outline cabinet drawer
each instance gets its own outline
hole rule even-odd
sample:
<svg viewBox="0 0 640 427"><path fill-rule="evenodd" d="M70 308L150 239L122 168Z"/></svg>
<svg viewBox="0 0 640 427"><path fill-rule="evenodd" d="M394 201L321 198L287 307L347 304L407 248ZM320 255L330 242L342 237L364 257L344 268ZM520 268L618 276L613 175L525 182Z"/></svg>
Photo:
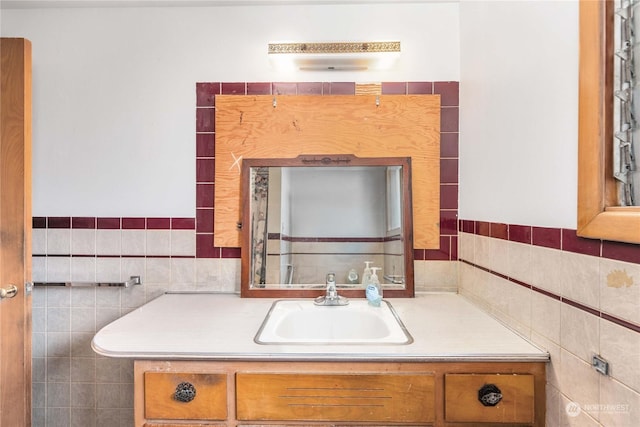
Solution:
<svg viewBox="0 0 640 427"><path fill-rule="evenodd" d="M310 421L356 421L425 423L434 421L435 396L434 398L435 380L432 374L306 374L236 373L237 420Z"/></svg>
<svg viewBox="0 0 640 427"><path fill-rule="evenodd" d="M534 376L529 374L447 374L444 381L445 385L445 420L449 422L482 422L505 423L534 423ZM479 392L482 387L491 384L496 386L503 398L494 406L485 406L479 399Z"/></svg>
<svg viewBox="0 0 640 427"><path fill-rule="evenodd" d="M143 427L227 427L227 424L212 424L208 423L204 424L200 423L194 424L184 424L182 421L178 424L170 424L164 422L160 423L145 423Z"/></svg>
<svg viewBox="0 0 640 427"><path fill-rule="evenodd" d="M197 420L225 420L227 416L227 389L226 374L184 373L154 372L144 372L144 411L146 419ZM177 387L183 383L187 383L193 386L195 393L191 401L181 401L176 395Z"/></svg>

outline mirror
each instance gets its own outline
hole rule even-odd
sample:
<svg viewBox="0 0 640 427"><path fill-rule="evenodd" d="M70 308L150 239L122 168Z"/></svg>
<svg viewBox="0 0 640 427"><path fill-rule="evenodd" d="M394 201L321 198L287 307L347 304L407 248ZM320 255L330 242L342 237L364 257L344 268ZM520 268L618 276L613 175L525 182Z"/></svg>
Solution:
<svg viewBox="0 0 640 427"><path fill-rule="evenodd" d="M373 266L382 268L377 272L386 297L414 296L411 184L411 158L359 158L352 155L300 156L294 159L243 159L241 172L242 200L242 262L241 295L255 297L316 297L324 292L327 273L334 272L340 295L364 298L364 287L360 281L366 261L371 261Z"/></svg>

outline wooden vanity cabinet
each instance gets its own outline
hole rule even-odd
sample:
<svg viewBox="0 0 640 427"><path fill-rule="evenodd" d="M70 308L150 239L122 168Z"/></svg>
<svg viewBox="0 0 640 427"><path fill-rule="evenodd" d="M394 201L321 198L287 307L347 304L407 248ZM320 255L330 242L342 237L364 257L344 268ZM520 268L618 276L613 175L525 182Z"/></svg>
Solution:
<svg viewBox="0 0 640 427"><path fill-rule="evenodd" d="M445 398L444 405L445 421L454 422L476 423L481 422L505 424L503 423L531 425L535 423L535 391L534 374L444 374L444 388ZM500 394L500 402L495 405L485 405L478 400L479 391L486 385L494 385Z"/></svg>
<svg viewBox="0 0 640 427"><path fill-rule="evenodd" d="M244 421L314 421L392 423L430 424L435 421L434 401L435 389L435 376L431 373L354 373L336 374L331 372L321 373L286 373L236 372L236 419Z"/></svg>
<svg viewBox="0 0 640 427"><path fill-rule="evenodd" d="M524 426L543 427L545 415L545 362L323 362L219 361L141 361L135 361L135 423L136 427L205 426L381 426L400 425L453 427L472 426Z"/></svg>
<svg viewBox="0 0 640 427"><path fill-rule="evenodd" d="M186 420L190 419L207 420L224 420L228 419L227 388L227 373L156 372L145 372L144 376L145 398L144 405L145 417L153 419L167 419Z"/></svg>

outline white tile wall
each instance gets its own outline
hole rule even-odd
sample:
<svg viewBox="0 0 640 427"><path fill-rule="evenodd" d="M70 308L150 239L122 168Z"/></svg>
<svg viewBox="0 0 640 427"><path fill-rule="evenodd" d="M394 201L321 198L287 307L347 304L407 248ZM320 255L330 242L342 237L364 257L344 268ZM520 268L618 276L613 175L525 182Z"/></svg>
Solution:
<svg viewBox="0 0 640 427"><path fill-rule="evenodd" d="M599 269L600 265L599 258L575 253L560 251L556 253L562 266L558 271L558 276L561 286L561 296L572 300L593 308L599 308Z"/></svg>
<svg viewBox="0 0 640 427"><path fill-rule="evenodd" d="M634 390L640 390L640 334L601 318L599 323L600 329L600 354L611 363L611 374L622 383Z"/></svg>
<svg viewBox="0 0 640 427"><path fill-rule="evenodd" d="M46 253L50 255L58 254L65 255L69 255L71 250L71 229L47 229L46 244L47 249Z"/></svg>
<svg viewBox="0 0 640 427"><path fill-rule="evenodd" d="M637 392L612 378L601 378L600 391L600 402L599 421L604 425L609 425L632 426L637 424L640 419L640 396Z"/></svg>
<svg viewBox="0 0 640 427"><path fill-rule="evenodd" d="M561 255L560 251L542 247L531 246L531 263L532 267L529 272L530 279L525 282L539 288L546 290L560 296L562 290L562 283L560 276L563 267Z"/></svg>
<svg viewBox="0 0 640 427"><path fill-rule="evenodd" d="M99 329L137 307L169 290L187 290L239 291L240 263L238 259L195 259L196 239L194 230L85 230L33 229L33 253L40 255L33 258L33 278L34 282L53 281L123 281L134 275L142 277L142 285L125 288L71 288L35 287L33 294L33 427L65 426L130 427L133 423L133 361L108 358L97 355L90 347L91 339Z"/></svg>
<svg viewBox="0 0 640 427"><path fill-rule="evenodd" d="M146 255L146 230L121 230L121 241L122 253L130 256L137 255L143 256ZM113 236L111 237L117 239L117 237Z"/></svg>
<svg viewBox="0 0 640 427"><path fill-rule="evenodd" d="M182 230L98 230L86 233L75 233L80 230L35 229L33 233L33 252L50 255L33 259L33 281L97 280L102 281L124 280L133 274L142 276L143 285L129 288L35 288L33 296L33 426L65 425L102 426L130 426L132 422L132 361L98 357L90 348L91 337L103 326L168 290L239 291L240 260L195 258L195 232ZM549 425L582 425L628 426L630 420L637 420L640 406L640 335L623 327L464 263L441 261L415 261L416 291L455 291L459 288L460 292L519 332L550 352L552 360L547 373L547 419ZM638 322L640 298L640 265L585 256L464 233L459 234L459 253L461 258L632 322ZM588 364L592 353L599 353L611 363L611 377L605 377L595 372ZM95 256L69 257L70 250L89 251L93 248ZM577 412L566 411L573 404L579 404Z"/></svg>
<svg viewBox="0 0 640 427"><path fill-rule="evenodd" d="M461 259L555 294L558 298L548 296L465 263L459 265L459 292L550 353L551 361L547 368L547 426L577 426L633 427L640 419L640 334L623 326L559 300L562 297L630 322L640 323L640 265L507 241L468 233L459 233L459 254ZM610 376L601 375L591 367L591 356L598 353L610 363ZM505 265L504 256L510 261Z"/></svg>
<svg viewBox="0 0 640 427"><path fill-rule="evenodd" d="M599 318L584 311L563 303L561 306L561 331L560 344L562 347L581 359L586 363L590 363L592 355L599 353Z"/></svg>
<svg viewBox="0 0 640 427"><path fill-rule="evenodd" d="M125 314L169 290L239 292L241 263L239 259L195 258L196 236L193 230L85 230L33 229L33 253L40 255L33 258L33 281L123 281L132 276L141 276L143 285L126 288L35 288L33 296L33 427L65 426L130 427L133 422L133 361L108 358L96 355L90 347L91 340L98 330ZM457 291L457 263L445 261L416 261L415 266L416 291Z"/></svg>
<svg viewBox="0 0 640 427"><path fill-rule="evenodd" d="M110 229L96 229L96 255L111 255L123 253L122 250L122 231L119 229L114 230ZM38 253L34 249L34 253Z"/></svg>
<svg viewBox="0 0 640 427"><path fill-rule="evenodd" d="M447 261L414 261L414 282L416 291L434 291L457 292L457 271L458 263Z"/></svg>

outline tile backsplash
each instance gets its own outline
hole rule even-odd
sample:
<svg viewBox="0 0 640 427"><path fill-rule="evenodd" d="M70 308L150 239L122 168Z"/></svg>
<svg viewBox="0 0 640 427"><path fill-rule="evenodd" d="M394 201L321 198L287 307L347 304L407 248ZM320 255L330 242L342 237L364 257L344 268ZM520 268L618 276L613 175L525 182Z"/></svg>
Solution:
<svg viewBox="0 0 640 427"><path fill-rule="evenodd" d="M195 218L88 218L84 217L54 218L37 217L33 221L33 282L97 281L121 282L132 276L141 276L142 284L127 288L35 287L33 294L33 426L130 426L133 422L133 364L131 360L105 358L93 352L90 343L96 332L107 324L169 290L201 290L234 292L238 290L241 261L237 258L196 258Z"/></svg>
<svg viewBox="0 0 640 427"><path fill-rule="evenodd" d="M196 154L197 175L196 212L198 257L205 256L216 256L221 249L210 247L213 240L213 217L215 210L213 194L215 190L214 175L215 145L215 95L303 95L356 95L358 83L351 82L202 82L196 84ZM418 248L414 249L414 260L455 260L457 256L457 235L458 151L459 83L454 81L444 82L381 82L381 94L439 94L441 98L441 142L440 165L441 172L440 249L434 250Z"/></svg>
<svg viewBox="0 0 640 427"><path fill-rule="evenodd" d="M461 220L459 224L459 293L470 299L514 330L549 352L552 360L547 369L547 426L633 426L640 417L640 374L637 368L640 364L640 245L580 239L574 230ZM609 362L611 375L603 376L591 367L592 355L599 355Z"/></svg>

